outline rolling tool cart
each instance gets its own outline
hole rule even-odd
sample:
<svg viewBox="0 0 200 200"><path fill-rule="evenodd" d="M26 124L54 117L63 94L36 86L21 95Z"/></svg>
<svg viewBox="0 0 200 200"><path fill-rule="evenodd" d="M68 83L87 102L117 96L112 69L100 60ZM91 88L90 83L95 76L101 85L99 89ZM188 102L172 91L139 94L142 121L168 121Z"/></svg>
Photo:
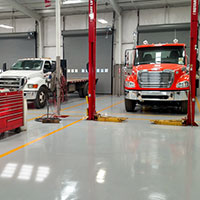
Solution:
<svg viewBox="0 0 200 200"><path fill-rule="evenodd" d="M0 90L0 137L2 137L3 136L5 131L13 130L17 133L19 133L21 131L21 127L25 125L26 121L25 123L24 117L25 119L24 110L25 110L24 107L23 92L21 91L14 91L4 90Z"/></svg>

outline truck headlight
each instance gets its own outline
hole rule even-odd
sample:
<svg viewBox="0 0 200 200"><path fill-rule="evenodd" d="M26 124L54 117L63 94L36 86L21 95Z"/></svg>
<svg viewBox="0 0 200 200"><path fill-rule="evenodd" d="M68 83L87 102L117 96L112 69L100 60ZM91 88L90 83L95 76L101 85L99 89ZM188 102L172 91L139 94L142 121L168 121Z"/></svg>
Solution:
<svg viewBox="0 0 200 200"><path fill-rule="evenodd" d="M32 88L37 89L38 88L38 84L28 84L28 88L30 89L34 89Z"/></svg>
<svg viewBox="0 0 200 200"><path fill-rule="evenodd" d="M125 83L125 87L131 88L135 88L135 83L131 81L126 81Z"/></svg>
<svg viewBox="0 0 200 200"><path fill-rule="evenodd" d="M185 88L189 87L189 82L187 81L181 81L183 82L179 82L176 86L178 88Z"/></svg>

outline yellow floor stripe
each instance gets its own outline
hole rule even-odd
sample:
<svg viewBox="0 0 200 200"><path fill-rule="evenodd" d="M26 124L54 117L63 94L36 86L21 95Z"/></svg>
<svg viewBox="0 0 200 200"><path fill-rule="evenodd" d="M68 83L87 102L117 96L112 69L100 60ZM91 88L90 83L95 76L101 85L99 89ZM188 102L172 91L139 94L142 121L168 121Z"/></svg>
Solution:
<svg viewBox="0 0 200 200"><path fill-rule="evenodd" d="M61 111L63 111L73 108L86 104L86 102L85 102L72 106L65 108L61 109Z"/></svg>
<svg viewBox="0 0 200 200"><path fill-rule="evenodd" d="M197 106L200 113L200 104L198 98L196 97Z"/></svg>
<svg viewBox="0 0 200 200"><path fill-rule="evenodd" d="M125 101L123 100L121 101L120 101L112 105L98 111L97 113L99 113L112 107L120 104Z"/></svg>
<svg viewBox="0 0 200 200"><path fill-rule="evenodd" d="M136 114L132 113L133 114L129 113L112 113L112 115L125 115L140 116L152 116L156 117L154 116L161 117L174 117L174 115L165 115L153 114L155 115L151 114L146 114L140 113L142 114L137 113L139 114L135 113ZM177 117L181 117L185 115L180 114L182 115L178 115Z"/></svg>
<svg viewBox="0 0 200 200"><path fill-rule="evenodd" d="M25 144L20 146L5 153L0 155L0 158L4 157L23 148L34 143L43 139L53 134L55 134L55 133L75 124L83 120L85 118L81 118L83 119L80 119L63 127L49 133L44 135L45 136L40 137Z"/></svg>
<svg viewBox="0 0 200 200"><path fill-rule="evenodd" d="M61 109L61 111L63 111L73 108L86 104L86 102L82 102L84 103L80 103L66 108ZM38 116L27 120L27 121L31 121L41 117L45 114ZM97 98L98 100L103 99L107 97L99 97ZM77 113L81 113L79 112L77 111ZM75 110L74 112L76 112ZM36 112L35 114L37 114Z"/></svg>
<svg viewBox="0 0 200 200"><path fill-rule="evenodd" d="M147 121L148 120L149 121L151 119L138 118L128 118L128 120L143 120Z"/></svg>
<svg viewBox="0 0 200 200"><path fill-rule="evenodd" d="M35 117L27 120L28 122L34 120L43 116L44 115L40 115L40 116Z"/></svg>
<svg viewBox="0 0 200 200"><path fill-rule="evenodd" d="M45 138L62 130L79 122L87 118L85 117L83 118L82 118L65 126L58 129L38 138L27 143L18 147L7 152L0 155L0 158L4 157L21 149L32 144ZM124 101L119 101L121 102L118 102L99 111L99 112L110 108L115 106L123 102Z"/></svg>

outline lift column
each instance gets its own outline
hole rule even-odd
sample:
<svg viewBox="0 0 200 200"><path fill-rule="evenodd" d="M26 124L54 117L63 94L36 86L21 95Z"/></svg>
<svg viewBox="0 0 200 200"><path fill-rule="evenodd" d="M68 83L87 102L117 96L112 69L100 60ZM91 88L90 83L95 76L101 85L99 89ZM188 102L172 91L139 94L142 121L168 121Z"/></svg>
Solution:
<svg viewBox="0 0 200 200"><path fill-rule="evenodd" d="M198 125L195 123L195 100L196 82L196 71L197 53L197 47L198 29L198 0L191 0L191 14L190 41L190 88L188 100L188 105L187 122L186 120L187 125L191 125L194 126Z"/></svg>
<svg viewBox="0 0 200 200"><path fill-rule="evenodd" d="M89 0L89 34L88 32L89 40L89 82L88 99L89 103L88 114L88 120L94 120L96 112L95 106L95 102L96 84L96 0Z"/></svg>

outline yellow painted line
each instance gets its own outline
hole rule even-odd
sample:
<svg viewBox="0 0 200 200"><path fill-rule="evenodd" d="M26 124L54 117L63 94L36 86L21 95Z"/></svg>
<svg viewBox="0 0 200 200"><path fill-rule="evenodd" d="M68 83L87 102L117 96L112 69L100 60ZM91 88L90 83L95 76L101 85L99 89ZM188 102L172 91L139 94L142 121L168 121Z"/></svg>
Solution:
<svg viewBox="0 0 200 200"><path fill-rule="evenodd" d="M76 105L65 108L61 109L61 111L67 110L73 108L86 104L86 102L82 102L84 103L80 103Z"/></svg>
<svg viewBox="0 0 200 200"><path fill-rule="evenodd" d="M65 126L58 129L47 134L45 134L45 135L35 139L25 144L11 150L7 152L0 155L0 158L4 157L21 149L43 139L60 131L79 122L87 118L88 117L83 117L85 118L82 118ZM110 106L105 108L100 111L108 109L123 102L124 101L119 101L121 102L118 102L114 104L113 104Z"/></svg>
<svg viewBox="0 0 200 200"><path fill-rule="evenodd" d="M29 113L29 112L26 114L31 115L38 115L38 114L42 115L44 113Z"/></svg>
<svg viewBox="0 0 200 200"><path fill-rule="evenodd" d="M99 113L112 107L120 104L125 101L123 100L121 101L120 101L112 105L98 111L97 113Z"/></svg>
<svg viewBox="0 0 200 200"><path fill-rule="evenodd" d="M200 104L198 98L196 97L197 106L200 113Z"/></svg>
<svg viewBox="0 0 200 200"><path fill-rule="evenodd" d="M114 115L125 115L140 116L152 116L156 117L154 116L159 117L174 117L174 115L165 115L153 114L155 115L151 114L142 114L144 113L139 114L135 113L137 114L125 113L111 113ZM179 115L176 117L181 117L186 115Z"/></svg>
<svg viewBox="0 0 200 200"><path fill-rule="evenodd" d="M77 111L62 111L65 112L70 113L81 114L85 114L85 112Z"/></svg>
<svg viewBox="0 0 200 200"><path fill-rule="evenodd" d="M63 111L73 108L86 104L86 102L82 102L84 103L80 103L66 108L61 109L61 111ZM27 121L31 121L41 117L45 114L38 116L27 120ZM107 97L99 97L97 98L98 100L103 99ZM82 111L81 113L83 113ZM78 111L77 112L78 114Z"/></svg>
<svg viewBox="0 0 200 200"><path fill-rule="evenodd" d="M40 116L35 117L27 120L28 122L34 120L43 116L44 115L40 115Z"/></svg>
<svg viewBox="0 0 200 200"><path fill-rule="evenodd" d="M4 157L23 148L34 143L43 139L53 134L57 133L57 132L62 130L79 122L83 120L85 118L81 118L83 119L80 119L63 127L49 133L44 135L45 136L40 137L25 144L18 147L7 152L0 155L0 158Z"/></svg>
<svg viewBox="0 0 200 200"><path fill-rule="evenodd" d="M148 120L148 121L152 119L150 119L138 118L128 118L128 120Z"/></svg>

